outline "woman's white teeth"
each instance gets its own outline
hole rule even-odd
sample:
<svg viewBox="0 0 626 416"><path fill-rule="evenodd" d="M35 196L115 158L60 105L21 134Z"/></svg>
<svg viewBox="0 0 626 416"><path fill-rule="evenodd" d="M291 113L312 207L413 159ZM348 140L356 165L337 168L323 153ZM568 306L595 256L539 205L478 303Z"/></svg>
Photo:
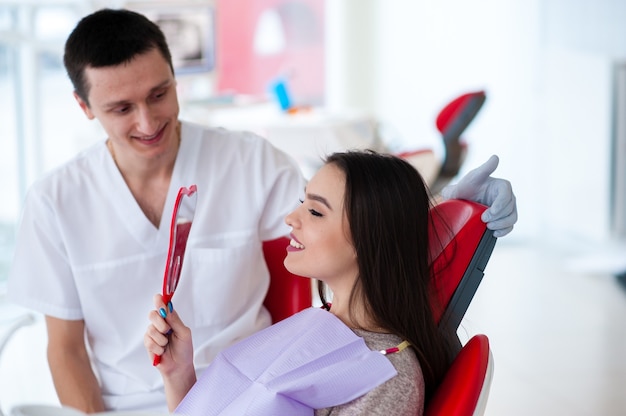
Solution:
<svg viewBox="0 0 626 416"><path fill-rule="evenodd" d="M298 249L304 249L304 246L293 239L291 239L290 242L290 246L291 246Z"/></svg>

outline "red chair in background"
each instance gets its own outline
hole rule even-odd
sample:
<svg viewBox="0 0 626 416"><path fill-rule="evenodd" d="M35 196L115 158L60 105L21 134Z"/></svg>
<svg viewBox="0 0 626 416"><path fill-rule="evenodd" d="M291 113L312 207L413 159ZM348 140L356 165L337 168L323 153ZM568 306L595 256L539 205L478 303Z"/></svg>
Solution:
<svg viewBox="0 0 626 416"><path fill-rule="evenodd" d="M467 153L467 144L461 135L474 119L486 100L486 93L481 90L460 95L446 105L438 114L435 121L436 128L440 132L445 151L444 160L440 161L434 150L421 148L408 150L395 154L411 163L418 170L434 195L438 194L459 172Z"/></svg>
<svg viewBox="0 0 626 416"><path fill-rule="evenodd" d="M439 113L436 119L436 127L441 134L445 150L445 156L436 179L431 186L431 191L435 194L439 193L459 172L467 153L467 145L461 136L464 131L474 119L486 100L486 94L483 90L463 94L453 100L444 107Z"/></svg>

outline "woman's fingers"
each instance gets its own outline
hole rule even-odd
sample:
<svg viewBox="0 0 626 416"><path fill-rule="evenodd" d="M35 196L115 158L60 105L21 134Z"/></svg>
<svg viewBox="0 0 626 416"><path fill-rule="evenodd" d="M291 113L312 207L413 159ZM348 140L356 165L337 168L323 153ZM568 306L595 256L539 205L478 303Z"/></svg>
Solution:
<svg viewBox="0 0 626 416"><path fill-rule="evenodd" d="M193 362L193 351L191 331L182 321L171 303L165 304L160 294L154 295L155 310L150 311L148 316L150 323L144 336L144 345L152 359L156 355L162 356L168 352L168 361L171 359L173 363L181 362L185 363L189 362ZM163 369L161 365L159 369Z"/></svg>
<svg viewBox="0 0 626 416"><path fill-rule="evenodd" d="M148 318L150 323L147 328L144 337L144 345L151 359L156 355L162 355L169 343L169 338L168 336L172 331L171 327L165 318L167 317L167 306L163 303L161 295L156 294L153 299L156 309L149 312Z"/></svg>
<svg viewBox="0 0 626 416"><path fill-rule="evenodd" d="M162 334L166 334L170 333L172 329L170 325L167 320L163 317L161 312L156 310L151 310L148 317L151 324L156 330Z"/></svg>
<svg viewBox="0 0 626 416"><path fill-rule="evenodd" d="M151 311L149 315L150 323L147 328L144 338L144 345L149 352L154 354L161 355L164 351L169 342L168 334L169 334L171 330L169 324L162 318L159 315L156 311Z"/></svg>

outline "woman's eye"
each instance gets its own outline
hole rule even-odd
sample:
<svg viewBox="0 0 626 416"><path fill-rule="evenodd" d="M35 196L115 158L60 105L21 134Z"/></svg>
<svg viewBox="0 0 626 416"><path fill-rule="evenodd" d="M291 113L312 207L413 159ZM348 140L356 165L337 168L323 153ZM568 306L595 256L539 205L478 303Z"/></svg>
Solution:
<svg viewBox="0 0 626 416"><path fill-rule="evenodd" d="M309 211L313 216L322 217L323 215L317 211L313 209L309 209Z"/></svg>
<svg viewBox="0 0 626 416"><path fill-rule="evenodd" d="M322 217L323 215L323 214L319 212L314 209L309 208L308 211L311 215L319 217ZM299 198L299 201L302 205L304 202L304 200Z"/></svg>

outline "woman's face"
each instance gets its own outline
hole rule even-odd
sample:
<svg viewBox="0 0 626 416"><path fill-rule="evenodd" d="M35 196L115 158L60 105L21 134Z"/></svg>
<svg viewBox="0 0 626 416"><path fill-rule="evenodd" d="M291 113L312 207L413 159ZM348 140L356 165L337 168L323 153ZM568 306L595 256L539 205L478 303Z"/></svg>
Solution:
<svg viewBox="0 0 626 416"><path fill-rule="evenodd" d="M292 227L291 242L284 264L289 271L297 275L315 278L324 281L335 293L343 288L350 290L358 274L357 259L350 234L348 221L344 209L345 174L333 164L325 164L309 182L305 190L305 195L301 205L286 217L286 223Z"/></svg>

